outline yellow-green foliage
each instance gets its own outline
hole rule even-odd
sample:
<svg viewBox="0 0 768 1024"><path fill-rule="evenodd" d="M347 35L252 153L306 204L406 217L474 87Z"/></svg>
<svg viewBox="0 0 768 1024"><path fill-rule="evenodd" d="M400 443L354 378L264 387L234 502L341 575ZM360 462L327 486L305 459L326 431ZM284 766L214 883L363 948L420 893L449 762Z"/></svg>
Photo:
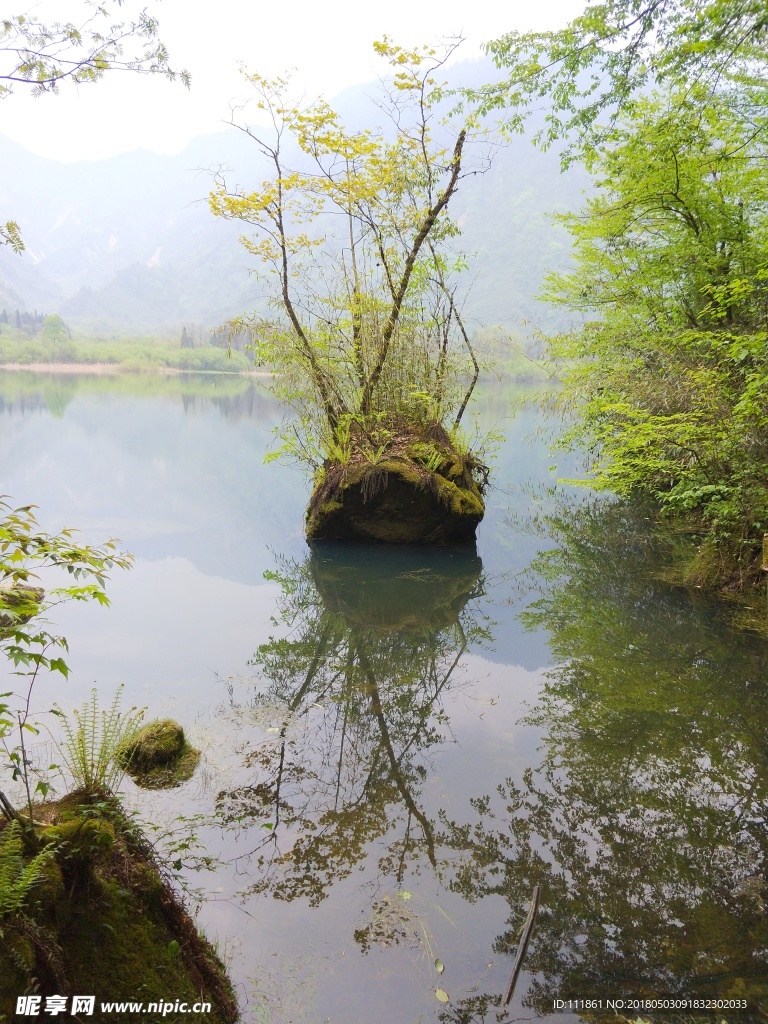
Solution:
<svg viewBox="0 0 768 1024"><path fill-rule="evenodd" d="M565 218L575 239L576 270L551 280L551 297L586 316L582 328L555 342L555 354L575 361L562 371L561 407L574 421L562 443L589 453L590 484L632 499L652 499L664 517L693 530L707 542L691 572L700 585L744 588L758 583L760 547L768 525L768 402L768 176L765 171L765 135L745 120L739 98L726 92L711 95L694 85L683 91L637 99L613 131L612 145L590 161L600 187L583 213Z"/></svg>
<svg viewBox="0 0 768 1024"><path fill-rule="evenodd" d="M123 776L124 765L118 755L127 737L134 735L145 709L133 708L126 712L120 710L123 687L119 686L108 709L100 709L97 688L92 689L91 696L80 709L74 710L75 726L71 726L67 716L55 704L55 708L61 720L64 738L57 748L72 776L76 788L95 791L116 789Z"/></svg>
<svg viewBox="0 0 768 1024"><path fill-rule="evenodd" d="M279 371L271 385L276 394L299 413L283 433L283 452L315 468L327 459L342 465L352 461L351 426L367 439L361 448L367 460L379 465L387 446L379 436L387 418L409 425L461 419L481 369L454 300L453 279L466 265L453 246L459 230L447 211L462 177L471 172L470 143L479 125L474 109L455 110L442 119L439 133L433 130L443 96L437 74L456 46L405 48L385 38L374 46L389 67L381 107L389 114L387 127L347 128L326 101L296 102L287 79L247 74L257 105L275 132L247 129L261 152L269 158L271 178L253 185L232 187L221 174L209 201L215 215L244 222L248 227L242 243L261 264L279 315L275 319L242 318L238 325L252 334L257 361ZM290 138L303 156L301 171L283 166L285 141Z"/></svg>

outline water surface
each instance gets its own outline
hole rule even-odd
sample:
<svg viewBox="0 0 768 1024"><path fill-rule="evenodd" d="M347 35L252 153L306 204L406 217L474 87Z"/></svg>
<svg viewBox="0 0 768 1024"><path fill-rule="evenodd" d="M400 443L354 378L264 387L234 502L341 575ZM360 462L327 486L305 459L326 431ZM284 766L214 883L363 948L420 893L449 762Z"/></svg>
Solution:
<svg viewBox="0 0 768 1024"><path fill-rule="evenodd" d="M89 542L117 534L136 557L135 568L112 579L110 610L73 605L57 609L56 624L71 642L69 682L42 681L38 705L77 706L95 683L107 703L118 685L153 717L173 714L206 755L196 778L177 791L147 794L126 783L125 792L196 895L202 925L227 956L249 1022L499 1022L550 1014L553 1021L577 1017L553 1011L555 1000L670 996L749 1000L746 1015L720 1010L717 1019L758 1019L768 997L768 889L765 881L768 732L765 641L731 633L718 606L656 583L647 569L660 556L643 519L615 505L546 497L558 474L543 443L533 437L538 415L516 387L487 389L480 404L483 422L507 430L476 550L436 551L305 545L301 527L308 488L301 470L262 462L281 410L252 382L216 378L84 378L7 374L0 377L0 460L3 492L38 505L44 526L78 525ZM542 904L524 971L507 1012L500 1005L532 890L541 885Z"/></svg>

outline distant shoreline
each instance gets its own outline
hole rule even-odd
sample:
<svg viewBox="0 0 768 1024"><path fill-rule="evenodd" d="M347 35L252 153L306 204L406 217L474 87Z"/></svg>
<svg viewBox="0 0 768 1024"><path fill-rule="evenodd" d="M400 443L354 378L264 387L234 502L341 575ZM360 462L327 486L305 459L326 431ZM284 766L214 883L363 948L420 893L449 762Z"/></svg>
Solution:
<svg viewBox="0 0 768 1024"><path fill-rule="evenodd" d="M126 373L146 373L171 376L189 374L212 374L253 378L270 378L274 375L269 371L250 370L246 371L189 370L172 367L164 367L150 366L134 368L111 363L33 363L27 364L7 363L0 365L0 371L43 373L107 375Z"/></svg>

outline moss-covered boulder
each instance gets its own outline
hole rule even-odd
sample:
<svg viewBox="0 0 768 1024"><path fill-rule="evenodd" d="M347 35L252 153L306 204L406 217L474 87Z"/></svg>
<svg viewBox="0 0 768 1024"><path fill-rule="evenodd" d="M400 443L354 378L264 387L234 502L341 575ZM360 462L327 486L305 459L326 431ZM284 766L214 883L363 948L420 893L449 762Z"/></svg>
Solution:
<svg viewBox="0 0 768 1024"><path fill-rule="evenodd" d="M165 719L148 723L123 742L116 752L116 761L133 779L136 784L145 788L170 788L181 784L191 778L199 761L200 753L187 742L182 726L173 720Z"/></svg>
<svg viewBox="0 0 768 1024"><path fill-rule="evenodd" d="M114 800L106 795L81 793L36 808L35 838L14 871L6 870L0 881L7 887L28 880L22 906L0 913L0 1020L15 1020L16 996L31 991L41 996L86 993L106 1001L211 1003L211 1011L205 1017L208 1024L234 1024L239 1018L236 1000L225 970L212 947L202 938L150 846ZM17 828L0 820L0 863L11 858L5 830ZM124 1024L161 1018L125 1011L119 1019Z"/></svg>
<svg viewBox="0 0 768 1024"><path fill-rule="evenodd" d="M344 462L327 462L317 477L306 515L306 535L308 540L348 540L405 544L442 545L465 543L473 539L485 510L482 492L487 480L487 469L471 456L458 454L439 425L433 425L430 433L411 433L395 437L384 452L369 452L359 443L349 451L349 459Z"/></svg>

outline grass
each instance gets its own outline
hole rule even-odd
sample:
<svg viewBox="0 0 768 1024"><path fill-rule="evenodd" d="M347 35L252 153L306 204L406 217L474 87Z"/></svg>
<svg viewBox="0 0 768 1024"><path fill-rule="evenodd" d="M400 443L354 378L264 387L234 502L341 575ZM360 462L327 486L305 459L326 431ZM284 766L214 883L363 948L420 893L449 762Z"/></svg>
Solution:
<svg viewBox="0 0 768 1024"><path fill-rule="evenodd" d="M156 339L102 340L76 337L62 342L45 341L40 338L29 338L12 328L4 327L0 331L0 364L19 364L24 365L56 363L69 365L86 364L108 364L124 370L172 369L194 371L243 372L253 366L247 356L235 351L230 354L223 348L213 346L198 348L181 348L179 344Z"/></svg>

